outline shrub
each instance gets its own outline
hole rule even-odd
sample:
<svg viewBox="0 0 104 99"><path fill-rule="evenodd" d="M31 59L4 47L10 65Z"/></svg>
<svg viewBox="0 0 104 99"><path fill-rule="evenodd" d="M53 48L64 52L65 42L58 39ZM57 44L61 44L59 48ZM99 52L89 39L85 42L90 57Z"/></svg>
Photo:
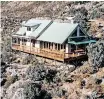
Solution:
<svg viewBox="0 0 104 99"><path fill-rule="evenodd" d="M36 61L37 63L37 61L34 55L27 55L23 58L22 63L23 64L25 65L26 64L34 64Z"/></svg>
<svg viewBox="0 0 104 99"><path fill-rule="evenodd" d="M100 67L104 66L104 40L102 40L104 39L100 40L95 44L92 45L91 43L91 45L87 47L88 51L89 62L91 66L96 67L94 68L99 67Z"/></svg>
<svg viewBox="0 0 104 99"><path fill-rule="evenodd" d="M44 80L49 83L52 82L56 82L57 78L56 80L55 77L57 73L57 71L55 70L50 69L45 67L44 64L36 63L35 66L30 66L26 72L27 74L27 78L33 81L43 81Z"/></svg>
<svg viewBox="0 0 104 99"><path fill-rule="evenodd" d="M18 76L9 76L8 75L7 80L5 83L4 87L7 88L13 83L18 80Z"/></svg>
<svg viewBox="0 0 104 99"><path fill-rule="evenodd" d="M28 84L24 86L24 92L23 90L24 95L24 99L51 99L52 98L50 93L46 93L48 92L40 87L43 87L39 84L33 83L28 83Z"/></svg>
<svg viewBox="0 0 104 99"><path fill-rule="evenodd" d="M27 75L27 78L32 80L35 81L39 81L44 79L46 72L46 70L42 64L37 63L35 66L29 66L28 70L26 71Z"/></svg>
<svg viewBox="0 0 104 99"><path fill-rule="evenodd" d="M95 10L93 10L93 11L90 15L90 19L99 18L100 16L100 15L99 11Z"/></svg>

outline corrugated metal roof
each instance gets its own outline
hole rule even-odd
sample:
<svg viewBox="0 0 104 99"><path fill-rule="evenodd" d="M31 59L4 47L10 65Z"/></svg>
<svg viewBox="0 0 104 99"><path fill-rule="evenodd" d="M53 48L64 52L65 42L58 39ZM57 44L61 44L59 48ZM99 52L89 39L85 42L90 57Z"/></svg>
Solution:
<svg viewBox="0 0 104 99"><path fill-rule="evenodd" d="M19 28L19 30L15 33L18 35L23 35L26 31L26 27L23 27Z"/></svg>
<svg viewBox="0 0 104 99"><path fill-rule="evenodd" d="M28 35L29 36L37 37L43 30L47 28L47 26L51 24L53 22L50 20L43 20L35 19L31 19L29 20L23 25L24 27L20 28L19 31L18 30L16 34L23 35L27 30L27 26L26 28L25 25L29 26L27 25L32 26L34 23L34 25L38 24L36 25L40 24L38 28Z"/></svg>
<svg viewBox="0 0 104 99"><path fill-rule="evenodd" d="M46 20L41 20L42 22L36 30L32 32L29 36L37 37L38 35L48 28L49 24L50 26L52 22L51 20L44 21Z"/></svg>
<svg viewBox="0 0 104 99"><path fill-rule="evenodd" d="M53 22L48 29L44 31L44 32L37 40L45 41L57 43L61 43L62 44L67 38L75 29L78 25L78 24L64 23Z"/></svg>
<svg viewBox="0 0 104 99"><path fill-rule="evenodd" d="M46 23L50 21L51 20L42 20L31 18L33 19L28 20L24 25L25 26L31 26L29 27L34 26L42 23Z"/></svg>

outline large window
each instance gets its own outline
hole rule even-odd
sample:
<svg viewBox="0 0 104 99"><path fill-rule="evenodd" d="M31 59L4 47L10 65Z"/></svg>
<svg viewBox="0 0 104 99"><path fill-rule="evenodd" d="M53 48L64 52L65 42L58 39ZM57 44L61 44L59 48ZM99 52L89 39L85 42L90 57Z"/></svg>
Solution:
<svg viewBox="0 0 104 99"><path fill-rule="evenodd" d="M27 27L27 31L31 31L31 27Z"/></svg>
<svg viewBox="0 0 104 99"><path fill-rule="evenodd" d="M22 45L26 45L27 40L26 39L22 39Z"/></svg>
<svg viewBox="0 0 104 99"><path fill-rule="evenodd" d="M20 38L18 38L18 44L20 44Z"/></svg>
<svg viewBox="0 0 104 99"><path fill-rule="evenodd" d="M33 28L32 26L33 31L34 31L41 25L39 24L35 25Z"/></svg>
<svg viewBox="0 0 104 99"><path fill-rule="evenodd" d="M35 46L35 40L31 40L31 41L33 45L34 48Z"/></svg>
<svg viewBox="0 0 104 99"><path fill-rule="evenodd" d="M12 43L17 43L17 39L16 38L12 38Z"/></svg>

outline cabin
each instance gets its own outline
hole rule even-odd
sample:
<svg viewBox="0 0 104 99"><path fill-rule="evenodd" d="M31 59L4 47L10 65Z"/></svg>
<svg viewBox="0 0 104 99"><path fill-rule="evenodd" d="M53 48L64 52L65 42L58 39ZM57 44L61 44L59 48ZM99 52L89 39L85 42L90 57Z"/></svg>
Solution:
<svg viewBox="0 0 104 99"><path fill-rule="evenodd" d="M41 56L42 57L51 59L64 62L67 60L69 60L86 55L86 46L91 43L95 43L96 41L91 39L91 38L83 29L83 28L76 23L62 23L50 20L43 20L35 19L31 19L25 22L25 21L22 22L21 27L16 33L12 35L12 49L15 50L21 51L26 53L33 54L37 56Z"/></svg>

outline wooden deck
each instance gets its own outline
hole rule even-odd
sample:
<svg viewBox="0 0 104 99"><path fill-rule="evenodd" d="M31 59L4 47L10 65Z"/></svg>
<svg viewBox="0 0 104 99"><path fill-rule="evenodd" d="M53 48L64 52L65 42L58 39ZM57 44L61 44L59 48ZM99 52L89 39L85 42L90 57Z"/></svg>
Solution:
<svg viewBox="0 0 104 99"><path fill-rule="evenodd" d="M22 51L28 53L34 54L40 56L52 59L60 61L71 60L69 59L74 58L85 55L85 52L76 53L78 52L74 53L65 53L62 51L53 50L45 49L41 49L37 48L24 45L14 44L12 44L12 49Z"/></svg>

